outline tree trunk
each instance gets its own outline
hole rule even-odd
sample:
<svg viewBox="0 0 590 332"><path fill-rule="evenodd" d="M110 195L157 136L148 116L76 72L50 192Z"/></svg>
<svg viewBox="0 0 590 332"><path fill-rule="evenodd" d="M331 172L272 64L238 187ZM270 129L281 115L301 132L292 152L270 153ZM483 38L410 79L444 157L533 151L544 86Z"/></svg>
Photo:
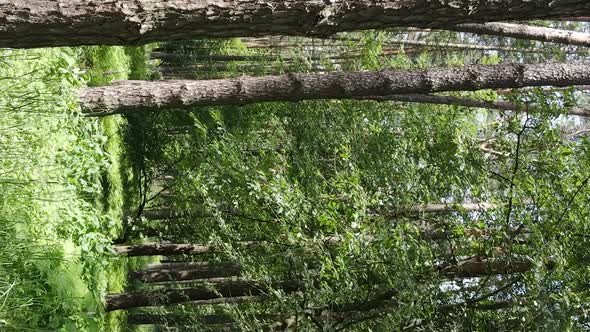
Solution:
<svg viewBox="0 0 590 332"><path fill-rule="evenodd" d="M138 256L171 255L181 255L185 254L192 255L199 255L218 252L219 248L213 245L189 244L177 244L155 243L144 243L144 244L121 246L113 246L113 251L118 254L124 254L128 256ZM257 244L257 242L240 242L240 245L245 246L249 246Z"/></svg>
<svg viewBox="0 0 590 332"><path fill-rule="evenodd" d="M206 269L212 266L216 266L219 264L227 264L229 263L206 262L207 261L189 262L180 261L178 262L169 262L153 263L145 265L143 270L159 270L164 269L171 270L194 269Z"/></svg>
<svg viewBox="0 0 590 332"><path fill-rule="evenodd" d="M210 253L216 251L215 247L210 245L186 244L173 244L151 243L146 243L144 244L121 246L113 246L113 250L118 254L124 254L128 256L143 256L166 255L175 255L190 254L194 255Z"/></svg>
<svg viewBox="0 0 590 332"><path fill-rule="evenodd" d="M535 40L547 42L590 47L590 34L588 33L550 28L506 23L491 22L480 24L461 24L448 28L457 31L506 37Z"/></svg>
<svg viewBox="0 0 590 332"><path fill-rule="evenodd" d="M512 20L550 19L569 16L574 17L590 15L590 5L587 0L572 0L558 4L553 0L505 0L500 4L495 0L470 1L464 5L450 5L443 1L416 0L412 1L386 0L339 0L330 2L315 0L272 0L262 1L240 0L229 1L223 0L196 1L186 0L120 0L114 1L92 0L79 1L65 0L10 0L0 3L0 47L24 48L54 46L68 46L98 44L123 45L135 45L166 40L186 40L204 37L228 37L272 35L298 35L325 36L342 31L412 26L417 27L442 27L457 24Z"/></svg>
<svg viewBox="0 0 590 332"><path fill-rule="evenodd" d="M480 203L474 203L452 204L432 204L414 205L408 208L408 212L419 213L444 213L456 211L483 211L493 209L498 207L498 205L489 203L482 202Z"/></svg>
<svg viewBox="0 0 590 332"><path fill-rule="evenodd" d="M150 306L157 306L196 301L203 301L215 299L257 295L264 295L269 289L265 286L250 282L240 281L219 284L214 290L209 287L202 287L158 290L133 293L124 293L108 295L106 300L105 311L111 311L121 309L126 309ZM293 282L285 282L278 286L285 291L290 292L298 290L299 286Z"/></svg>
<svg viewBox="0 0 590 332"><path fill-rule="evenodd" d="M150 57L156 59L164 60L168 62L178 61L183 63L190 62L188 63L199 62L218 62L241 61L272 61L276 60L275 58L266 56L256 55L230 55L208 54L178 54L174 53L152 52Z"/></svg>
<svg viewBox="0 0 590 332"><path fill-rule="evenodd" d="M133 271L129 273L129 279L134 281L147 282L163 282L170 281L193 280L215 278L222 277L239 276L241 271L239 264L218 263L218 265L212 265L206 268L178 269L143 270L137 271Z"/></svg>
<svg viewBox="0 0 590 332"><path fill-rule="evenodd" d="M129 315L127 320L128 324L139 325L165 325L169 326L186 325L190 325L195 323L211 325L212 324L218 324L235 323L236 321L231 315L217 314L204 315L186 314L164 314L133 313ZM255 318L260 321L267 320L276 319L280 316L272 315L256 315Z"/></svg>
<svg viewBox="0 0 590 332"><path fill-rule="evenodd" d="M355 98L362 100L389 101L394 101L416 103L422 103L459 106L502 110L521 111L527 111L510 102L502 101L487 101L465 98L461 98L450 96L416 94L405 94L403 95L371 96ZM567 114L586 117L590 117L590 110L578 107L574 107L567 110Z"/></svg>
<svg viewBox="0 0 590 332"><path fill-rule="evenodd" d="M261 102L357 98L365 96L381 96L395 94L426 93L448 91L513 88L550 85L559 86L590 84L590 66L583 64L554 64L512 64L488 66L474 65L457 68L437 68L421 70L393 70L354 72L335 72L324 74L301 74L293 73L281 76L247 77L214 80L192 81L164 81L160 82L138 81L120 82L114 86L87 88L81 94L80 101L83 112L97 115L167 109L185 109L197 106L228 105L237 105Z"/></svg>
<svg viewBox="0 0 590 332"><path fill-rule="evenodd" d="M455 278L464 278L477 277L501 274L508 274L523 273L531 270L534 265L532 261L526 258L505 259L495 258L488 258L480 256L475 256L465 260L460 261L456 264L446 265L446 264L438 267L438 272L442 275ZM551 262L546 265L548 269L552 269L555 263Z"/></svg>
<svg viewBox="0 0 590 332"><path fill-rule="evenodd" d="M142 216L149 220L158 220L177 219L181 217L181 213L174 209L168 208L164 208L160 209L147 209L143 210L141 216Z"/></svg>
<svg viewBox="0 0 590 332"><path fill-rule="evenodd" d="M383 45L388 47L383 49L383 54L388 56L388 53L395 54L394 52L399 49L399 46L395 47L397 45L407 45L421 47L425 49L438 49L436 50L445 49L470 50L483 50L511 52L532 53L546 53L550 51L542 48L522 48L505 46L491 45L464 44L450 43L432 42L419 40L384 40ZM352 42L362 42L361 38L350 38L337 36L335 40L340 40Z"/></svg>

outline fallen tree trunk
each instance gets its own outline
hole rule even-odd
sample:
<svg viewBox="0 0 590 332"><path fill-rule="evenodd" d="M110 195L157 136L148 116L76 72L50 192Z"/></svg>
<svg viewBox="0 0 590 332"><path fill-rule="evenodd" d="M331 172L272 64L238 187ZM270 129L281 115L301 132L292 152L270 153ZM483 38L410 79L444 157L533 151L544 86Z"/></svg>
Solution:
<svg viewBox="0 0 590 332"><path fill-rule="evenodd" d="M92 115L105 115L118 113L160 110L188 109L200 106L225 105L239 105L263 102L315 100L320 99L345 99L398 94L425 93L448 91L471 91L483 89L518 88L530 86L564 86L590 84L590 66L583 64L510 64L489 66L473 65L460 68L436 68L421 70L393 70L354 72L335 72L324 74L299 74L293 73L281 76L244 77L228 79L194 81L184 80L154 82L144 81L123 81L113 86L88 88L82 91L80 98L82 111Z"/></svg>

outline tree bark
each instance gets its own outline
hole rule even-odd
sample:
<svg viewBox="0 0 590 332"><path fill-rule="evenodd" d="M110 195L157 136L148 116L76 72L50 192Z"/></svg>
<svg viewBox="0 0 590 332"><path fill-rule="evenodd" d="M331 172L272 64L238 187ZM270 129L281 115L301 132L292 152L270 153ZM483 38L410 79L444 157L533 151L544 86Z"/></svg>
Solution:
<svg viewBox="0 0 590 332"><path fill-rule="evenodd" d="M211 245L187 244L174 244L152 243L145 243L145 244L121 246L113 246L114 252L118 254L124 254L128 256L143 256L166 255L175 255L190 254L194 255L210 253L216 251L215 247Z"/></svg>
<svg viewBox="0 0 590 332"><path fill-rule="evenodd" d="M180 262L171 262L153 263L145 265L143 269L144 271L149 270L159 270L164 269L171 270L194 269L206 269L212 266L216 266L219 264L229 264L227 263L222 263L202 261L192 262L178 261Z"/></svg>
<svg viewBox="0 0 590 332"><path fill-rule="evenodd" d="M215 278L222 277L239 276L241 271L239 264L218 263L218 265L212 265L206 268L178 269L143 270L137 271L131 271L129 274L129 279L134 281L147 282L163 282L170 281L193 280Z"/></svg>
<svg viewBox="0 0 590 332"><path fill-rule="evenodd" d="M0 47L22 48L100 44L121 45L135 45L166 40L183 40L205 37L221 37L279 35L298 35L325 36L342 31L412 26L417 27L440 27L464 23L476 23L494 21L543 19L590 16L590 5L587 0L570 0L564 4L549 0L504 0L501 4L496 0L486 0L461 2L451 5L443 1L416 0L412 1L386 0L337 0L328 2L316 0L272 0L262 1L240 0L229 1L223 0L196 1L188 0L119 0L113 1L91 0L80 1L66 0L7 0L0 4Z"/></svg>
<svg viewBox="0 0 590 332"><path fill-rule="evenodd" d="M181 255L185 254L192 255L201 255L211 253L218 252L219 248L214 245L190 244L149 243L143 243L145 244L118 246L113 246L113 251L117 254L123 254L127 256L144 256L167 255L171 256L174 255ZM245 246L257 245L257 242L249 242L245 241L240 243L240 245Z"/></svg>
<svg viewBox="0 0 590 332"><path fill-rule="evenodd" d="M276 58L260 55L231 55L209 54L180 54L172 53L156 52L152 52L150 56L154 59L158 59L169 62L177 61L180 62L218 62L241 61L272 61L276 60Z"/></svg>
<svg viewBox="0 0 590 332"><path fill-rule="evenodd" d="M163 208L161 209L147 209L143 210L141 216L142 216L149 220L158 220L177 219L181 217L182 215L181 213L174 209L168 208Z"/></svg>
<svg viewBox="0 0 590 332"><path fill-rule="evenodd" d="M357 99L364 100L387 101L392 101L416 103L421 103L445 105L463 106L473 108L481 108L501 110L522 111L530 111L509 102L503 101L486 101L467 98L462 98L450 96L415 94L405 94L403 95L373 96L354 98ZM567 110L567 114L586 117L590 117L590 110L578 107L573 107Z"/></svg>
<svg viewBox="0 0 590 332"><path fill-rule="evenodd" d="M128 324L139 325L169 325L167 326L188 325L196 323L211 325L209 324L218 324L235 323L236 321L231 315L217 314L204 315L184 314L175 314L171 313L163 315L161 314L135 313L129 315L127 320ZM272 315L256 315L255 318L260 321L267 320L276 319L280 316Z"/></svg>
<svg viewBox="0 0 590 332"><path fill-rule="evenodd" d="M238 105L262 102L357 98L365 96L380 96L396 94L426 93L448 91L512 88L519 88L529 86L564 86L590 84L590 66L583 64L522 64L512 64L488 66L474 65L457 68L437 68L421 70L393 70L354 72L335 72L324 74L299 74L293 73L281 76L245 77L228 79L193 81L165 81L159 82L137 81L120 82L114 86L87 88L81 94L80 101L83 112L97 115L167 109L185 109L197 106L228 105Z"/></svg>
<svg viewBox="0 0 590 332"><path fill-rule="evenodd" d="M480 24L461 24L448 28L452 30L480 34L492 35L506 37L535 40L547 42L590 47L590 34L588 33L550 28L507 23L491 22Z"/></svg>
<svg viewBox="0 0 590 332"><path fill-rule="evenodd" d="M438 268L439 274L449 277L465 278L487 276L491 275L504 274L524 273L532 269L534 263L530 260L525 258L511 259L501 259L489 258L478 256L473 257L462 261L460 261L456 264L441 266Z"/></svg>
<svg viewBox="0 0 590 332"><path fill-rule="evenodd" d="M493 209L498 207L498 205L490 203L482 202L480 203L473 203L451 204L432 204L414 205L408 208L409 212L420 213L443 213L457 211L483 211Z"/></svg>
<svg viewBox="0 0 590 332"><path fill-rule="evenodd" d="M208 287L183 288L179 289L168 289L131 293L124 293L108 295L106 300L105 311L111 311L121 309L126 309L150 306L157 306L196 301L205 301L214 299L262 295L269 291L269 287L250 282L238 281L236 282L224 283L220 285L214 290ZM293 282L283 282L279 287L287 292L292 292L298 290L299 286Z"/></svg>

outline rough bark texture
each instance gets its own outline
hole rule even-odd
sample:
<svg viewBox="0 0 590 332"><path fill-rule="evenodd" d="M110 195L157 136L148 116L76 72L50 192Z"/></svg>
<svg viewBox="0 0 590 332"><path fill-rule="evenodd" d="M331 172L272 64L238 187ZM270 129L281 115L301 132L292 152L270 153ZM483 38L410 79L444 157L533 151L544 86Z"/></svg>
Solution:
<svg viewBox="0 0 590 332"><path fill-rule="evenodd" d="M218 251L219 248L213 245L201 244L182 244L160 243L143 243L145 244L118 246L113 246L113 251L118 254L124 254L128 256L137 256L170 255L181 255L186 254L195 255L212 253ZM256 242L241 242L240 245L245 246L249 246L259 244Z"/></svg>
<svg viewBox="0 0 590 332"><path fill-rule="evenodd" d="M194 315L170 314L161 315L157 314L137 313L130 314L127 319L127 323L131 325L141 325L145 324L150 325L166 325L170 326L183 325L190 325L191 323L212 324L217 324L230 323L235 321L230 315L199 315L201 316Z"/></svg>
<svg viewBox="0 0 590 332"><path fill-rule="evenodd" d="M482 202L480 203L474 203L452 204L433 204L415 205L410 207L409 210L410 212L429 213L441 213L457 211L483 211L493 209L499 206L491 203Z"/></svg>
<svg viewBox="0 0 590 332"><path fill-rule="evenodd" d="M140 307L166 305L194 301L205 301L215 299L257 295L264 295L269 289L265 286L250 282L240 281L221 284L214 290L208 287L202 287L175 289L166 289L133 293L124 293L108 295L106 300L105 311L111 311L121 309L126 309ZM299 286L295 283L291 282L285 282L278 286L285 291L290 292L298 290Z"/></svg>
<svg viewBox="0 0 590 332"><path fill-rule="evenodd" d="M300 35L325 36L341 31L411 26L420 27L440 27L464 23L477 23L493 21L543 19L586 16L590 16L590 3L586 0L569 0L558 4L553 0L481 0L477 1L385 0L269 0L263 1L241 0L212 0L206 1L184 0L83 0L7 0L0 2L0 47L18 48L52 46L69 46L89 44L142 44L164 40L193 39L203 37L223 37L277 35Z"/></svg>
<svg viewBox="0 0 590 332"><path fill-rule="evenodd" d="M194 81L164 81L158 82L136 81L123 81L113 86L89 88L81 92L80 103L83 111L97 115L165 109L179 109L200 106L223 105L278 101L295 101L319 99L340 99L401 94L488 89L517 88L529 86L564 86L590 84L590 66L583 64L506 64L491 66L475 65L458 68L436 68L421 70L392 70L357 72L336 72L324 74L297 74L293 73L281 76L245 77L226 79Z"/></svg>
<svg viewBox="0 0 590 332"><path fill-rule="evenodd" d="M154 263L148 264L144 267L144 271L149 270L159 270L164 269L171 270L194 269L206 269L212 266L216 266L219 264L232 264L230 263L222 263L201 261L195 262L188 262L180 261L178 262L172 262Z"/></svg>
<svg viewBox="0 0 590 332"><path fill-rule="evenodd" d="M162 282L169 281L192 280L206 279L213 278L235 276L239 276L241 271L240 266L236 264L219 263L218 265L214 265L204 268L199 267L183 269L169 269L133 271L129 273L130 280L145 282Z"/></svg>
<svg viewBox="0 0 590 332"><path fill-rule="evenodd" d="M141 216L142 216L149 220L156 220L177 219L181 217L182 217L182 213L174 209L163 208L161 209L147 209L143 210Z"/></svg>
<svg viewBox="0 0 590 332"><path fill-rule="evenodd" d="M523 273L529 271L533 266L533 262L528 259L514 259L510 260L500 259L492 259L479 256L476 256L469 259L461 261L456 264L440 267L439 272L443 275L450 277L458 277L462 278L486 276L498 274L504 274Z"/></svg>
<svg viewBox="0 0 590 332"><path fill-rule="evenodd" d="M224 324L237 322L231 315L221 314L200 315L188 314L176 314L172 313L164 314L133 313L127 317L128 324L139 325L145 324L152 325L165 325L169 326L188 325L196 323L205 324ZM274 319L278 319L279 317L275 315L256 315L255 318L260 321Z"/></svg>
<svg viewBox="0 0 590 332"><path fill-rule="evenodd" d="M128 256L144 256L161 255L204 254L216 251L215 250L214 246L209 245L189 244L173 244L151 243L146 243L146 244L123 246L113 246L113 250L118 254L124 254Z"/></svg>
<svg viewBox="0 0 590 332"><path fill-rule="evenodd" d="M538 27L518 24L490 22L481 24L460 24L449 28L452 30L471 33L491 35L534 40L571 45L583 46L590 47L590 34L588 33L542 27Z"/></svg>
<svg viewBox="0 0 590 332"><path fill-rule="evenodd" d="M356 98L363 100L388 101L392 101L416 103L423 103L445 105L463 106L473 108L481 108L501 110L521 111L525 111L529 112L534 111L534 107L530 109L525 110L512 103L504 101L486 101L473 99L448 96L435 95L413 94L405 94L403 95L371 96ZM590 117L590 110L577 107L574 107L567 109L566 114Z"/></svg>

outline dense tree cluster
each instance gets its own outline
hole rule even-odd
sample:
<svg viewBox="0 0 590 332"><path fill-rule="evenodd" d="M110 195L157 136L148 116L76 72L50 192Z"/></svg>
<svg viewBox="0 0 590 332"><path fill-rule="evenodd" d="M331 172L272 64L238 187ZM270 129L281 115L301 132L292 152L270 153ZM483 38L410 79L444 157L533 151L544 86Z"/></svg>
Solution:
<svg viewBox="0 0 590 332"><path fill-rule="evenodd" d="M428 1L95 1L39 1L0 3L0 46L22 47L159 42L150 57L156 67L151 81L131 80L80 90L80 106L86 117L123 115L128 121L127 137L135 184L129 189L134 204L124 217L124 231L110 249L113 257L159 256L156 261L129 272L128 291L106 296L104 311L126 310L130 329L144 325L167 331L437 331L580 330L590 328L588 314L590 165L588 132L590 67L587 63L590 24L577 21L590 16L588 1L533 0L432 2ZM519 20L529 23L496 23Z"/></svg>

